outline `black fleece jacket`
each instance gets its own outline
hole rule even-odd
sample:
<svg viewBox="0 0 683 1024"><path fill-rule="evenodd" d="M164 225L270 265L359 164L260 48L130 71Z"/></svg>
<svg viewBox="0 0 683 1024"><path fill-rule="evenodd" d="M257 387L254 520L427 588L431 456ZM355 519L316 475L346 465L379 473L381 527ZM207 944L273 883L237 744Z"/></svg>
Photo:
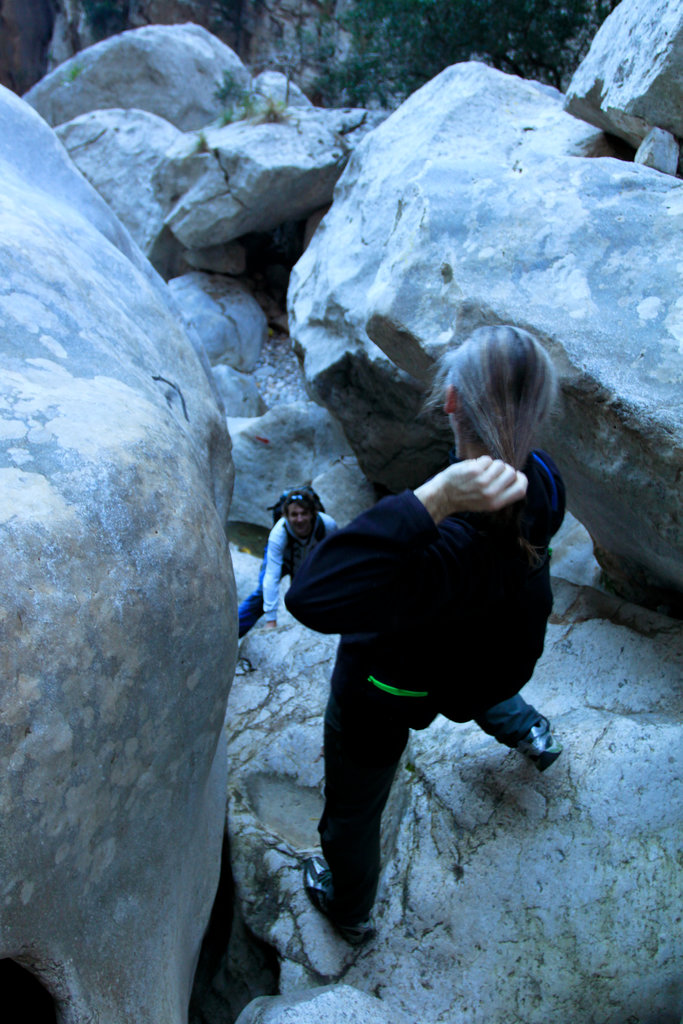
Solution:
<svg viewBox="0 0 683 1024"><path fill-rule="evenodd" d="M394 716L415 728L425 727L438 712L460 722L515 694L529 680L543 649L545 629L552 605L547 548L564 515L565 489L556 465L546 452L532 453L524 469L529 481L522 527L523 536L544 555L540 566L531 566L516 542L487 533L485 516L454 515L437 525L411 490L383 500L321 543L302 567L285 598L287 607L302 623L320 632L342 634L331 686L341 706L364 713Z"/></svg>

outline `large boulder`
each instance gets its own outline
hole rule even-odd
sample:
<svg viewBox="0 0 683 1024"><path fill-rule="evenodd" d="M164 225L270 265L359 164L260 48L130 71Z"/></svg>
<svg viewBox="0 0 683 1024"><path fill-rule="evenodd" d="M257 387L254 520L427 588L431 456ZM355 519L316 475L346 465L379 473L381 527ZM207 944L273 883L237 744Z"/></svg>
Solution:
<svg viewBox="0 0 683 1024"><path fill-rule="evenodd" d="M241 373L225 363L220 363L212 367L212 374L227 416L238 417L257 417L266 412L266 405L253 378L245 373Z"/></svg>
<svg viewBox="0 0 683 1024"><path fill-rule="evenodd" d="M659 127L683 139L683 8L680 3L667 0L622 0L599 29L587 55L576 70L567 91L566 108L570 113L625 140L636 149L652 127Z"/></svg>
<svg viewBox="0 0 683 1024"><path fill-rule="evenodd" d="M253 83L253 89L255 93L282 107L311 107L312 103L297 85L281 72L270 70L265 70L255 77Z"/></svg>
<svg viewBox="0 0 683 1024"><path fill-rule="evenodd" d="M343 135L338 132L338 119L318 110L298 109L287 112L276 123L242 120L220 127L207 128L198 135L181 138L168 152L166 164L157 172L157 187L162 195L179 196L167 219L168 227L179 242L187 248L202 248L230 241L248 232L267 231L287 221L303 219L320 207L330 202L335 184L346 162L350 149Z"/></svg>
<svg viewBox="0 0 683 1024"><path fill-rule="evenodd" d="M678 922L683 871L680 850L683 785L680 770L682 624L590 590L555 580L556 604L542 660L524 694L548 714L565 748L559 760L543 776L517 753L501 746L471 723L460 726L440 718L426 731L413 734L395 782L383 827L383 871L376 908L378 938L358 955L309 904L301 883L301 859L317 842L316 825L322 806L322 719L336 639L316 635L298 625L251 633L240 644L246 670L231 696L226 723L231 763L229 826L237 895L248 929L274 949L280 962L280 993L284 998L335 980L380 997L387 1018L433 1023L458 1019L459 1024L509 1024L509 1020L570 1020L574 1024L620 1024L627 1019L678 1024L683 988ZM261 1000L243 1019L256 1019L269 1004Z"/></svg>
<svg viewBox="0 0 683 1024"><path fill-rule="evenodd" d="M597 133L563 113L560 93L471 62L448 69L417 93L359 145L337 187L334 203L293 272L289 297L292 334L311 389L339 418L367 476L393 489L414 484L441 465L450 442L445 425L436 445L431 420L417 417L434 358L474 327L491 322L515 323L536 332L558 365L564 397L563 413L545 437L568 479L571 508L591 533L612 576L633 597L660 601L660 594L683 590L683 550L680 479L683 426L680 399L683 330L678 239L683 236L683 183L640 165L585 155L602 149Z"/></svg>
<svg viewBox="0 0 683 1024"><path fill-rule="evenodd" d="M240 371L253 370L257 363L264 343L268 335L267 318L245 283L222 276L195 271L170 280L169 287L180 309L185 323L196 330L212 364L225 363Z"/></svg>
<svg viewBox="0 0 683 1024"><path fill-rule="evenodd" d="M124 32L82 50L49 73L26 93L25 98L51 125L61 124L89 111L110 108L138 108L158 115L182 130L198 129L220 115L224 103L215 95L223 83L225 74L236 87L248 88L252 78L234 51L200 26L188 23L184 25L152 25Z"/></svg>
<svg viewBox="0 0 683 1024"><path fill-rule="evenodd" d="M145 253L149 254L163 226L169 207L162 203L154 186L155 172L164 159L166 152L182 133L170 123L157 115L141 110L104 109L85 113L58 127L56 132L77 167L105 200Z"/></svg>
<svg viewBox="0 0 683 1024"><path fill-rule="evenodd" d="M0 246L3 373L0 377L0 684L1 834L0 958L14 958L37 976L57 1004L57 1018L68 1022L185 1021L196 959L217 884L224 821L225 753L221 728L236 653L234 585L224 529L232 484L228 434L203 367L173 309L167 289L104 203L73 167L59 141L31 107L0 89Z"/></svg>

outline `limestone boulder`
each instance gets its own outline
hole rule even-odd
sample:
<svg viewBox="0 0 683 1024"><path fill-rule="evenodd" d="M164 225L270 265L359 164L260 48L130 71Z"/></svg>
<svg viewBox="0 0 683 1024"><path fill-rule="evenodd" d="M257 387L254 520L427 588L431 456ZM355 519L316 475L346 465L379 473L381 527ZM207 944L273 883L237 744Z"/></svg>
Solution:
<svg viewBox="0 0 683 1024"><path fill-rule="evenodd" d="M80 171L106 201L143 251L149 255L162 228L169 209L160 199L154 187L155 172L164 159L166 151L183 133L158 115L141 110L105 109L90 111L59 126L55 131Z"/></svg>
<svg viewBox="0 0 683 1024"><path fill-rule="evenodd" d="M244 282L196 271L171 280L169 286L186 324L196 330L212 364L225 363L238 370L247 371L255 367L268 332L267 318Z"/></svg>
<svg viewBox="0 0 683 1024"><path fill-rule="evenodd" d="M332 513L339 526L344 526L363 511L371 507L377 499L374 489L363 474L356 458L352 456L342 456L312 480L312 485L327 510L333 510Z"/></svg>
<svg viewBox="0 0 683 1024"><path fill-rule="evenodd" d="M435 421L420 416L422 397L435 357L481 323L510 322L535 331L557 364L563 392L562 412L544 438L567 477L570 506L595 540L601 561L627 595L656 602L683 589L680 471L683 428L680 399L683 329L678 238L683 237L683 182L640 165L589 155L598 143L595 133L563 112L561 95L553 90L471 62L448 69L418 92L360 143L337 187L333 204L293 272L289 295L291 330L311 390L340 420L367 477L392 489L413 485L443 464L450 441L445 423L435 444Z"/></svg>
<svg viewBox="0 0 683 1024"><path fill-rule="evenodd" d="M344 984L334 986L322 986L313 990L288 996L260 997L248 1004L237 1019L236 1024L351 1024L361 1020L366 1024L409 1024L403 1014L397 1017L395 1009L389 1013L381 999Z"/></svg>
<svg viewBox="0 0 683 1024"><path fill-rule="evenodd" d="M683 991L678 925L682 871L679 855L683 785L680 771L682 694L680 687L682 630L679 623L593 591L555 580L556 606L542 659L525 694L549 716L566 749L543 776L517 753L496 743L473 724L457 725L440 718L425 732L413 733L393 789L383 829L383 871L376 908L377 939L360 953L344 943L308 902L301 884L301 859L317 844L316 825L322 806L322 718L334 650L334 638L316 635L298 625L248 634L240 646L245 672L231 694L226 722L231 766L229 828L238 900L248 928L276 951L280 966L280 995L286 999L335 981L381 997L386 1018L434 1023L456 1019L461 1024L509 1024L511 1011L521 1020L556 1019L588 1024L595 1021L652 1020L677 1024ZM245 1013L261 1012L269 1005L263 1001Z"/></svg>
<svg viewBox="0 0 683 1024"><path fill-rule="evenodd" d="M677 170L680 156L679 144L674 136L662 129L656 127L649 130L640 144L634 156L634 161L668 174L675 175Z"/></svg>
<svg viewBox="0 0 683 1024"><path fill-rule="evenodd" d="M621 138L636 149L652 127L659 127L683 139L683 8L680 3L667 0L622 0L599 28L587 55L576 70L567 91L566 109L576 116Z"/></svg>
<svg viewBox="0 0 683 1024"><path fill-rule="evenodd" d="M161 195L179 197L167 218L168 229L184 247L199 249L228 242L248 232L267 231L287 221L302 219L331 200L334 186L348 158L349 145L324 114L312 109L298 109L288 112L280 123L260 123L244 120L221 127L206 128L198 136L189 134L168 151L166 165L158 171L157 187Z"/></svg>
<svg viewBox="0 0 683 1024"><path fill-rule="evenodd" d="M222 84L226 73L238 87L248 88L252 78L234 51L202 27L189 23L182 25L151 25L121 33L82 50L50 72L26 93L25 98L51 125L59 125L91 110L114 108L137 108L158 115L184 131L200 128L221 114L223 102L214 95Z"/></svg>
<svg viewBox="0 0 683 1024"><path fill-rule="evenodd" d="M367 133L379 126L389 116L385 110L371 110L363 108L327 108L318 111L319 116L323 117L328 127L339 133L350 147L355 147Z"/></svg>
<svg viewBox="0 0 683 1024"><path fill-rule="evenodd" d="M268 527L272 526L272 513L267 509L284 489L309 482L350 451L340 427L328 411L312 402L294 402L273 407L261 418L229 418L228 423L232 439L236 479L231 512L231 519ZM335 518L334 508L325 509Z"/></svg>
<svg viewBox="0 0 683 1024"><path fill-rule="evenodd" d="M31 107L0 89L0 307L3 323L0 386L0 732L3 896L0 908L0 958L13 958L33 973L52 996L57 1019L72 1022L185 1021L196 959L217 884L224 819L225 751L221 728L235 655L234 586L225 532L232 478L228 434L199 359L173 311L167 289L105 204L74 168L59 141Z"/></svg>
<svg viewBox="0 0 683 1024"><path fill-rule="evenodd" d="M228 416L241 417L258 417L266 412L266 405L253 378L246 373L242 373L225 363L221 363L212 367L212 373L225 410Z"/></svg>
<svg viewBox="0 0 683 1024"><path fill-rule="evenodd" d="M262 72L254 78L252 88L255 93L285 107L312 107L313 105L300 88L283 73L271 70L267 70Z"/></svg>

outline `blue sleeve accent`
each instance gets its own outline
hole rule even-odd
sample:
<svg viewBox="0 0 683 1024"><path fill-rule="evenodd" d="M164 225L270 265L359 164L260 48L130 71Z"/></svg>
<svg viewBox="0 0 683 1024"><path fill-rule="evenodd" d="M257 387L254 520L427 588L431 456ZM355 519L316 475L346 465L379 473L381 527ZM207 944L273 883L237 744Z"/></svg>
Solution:
<svg viewBox="0 0 683 1024"><path fill-rule="evenodd" d="M531 454L535 461L540 465L547 475L551 486L551 505L552 511L556 512L558 510L559 500L557 486L554 477L549 468L536 451L532 451Z"/></svg>

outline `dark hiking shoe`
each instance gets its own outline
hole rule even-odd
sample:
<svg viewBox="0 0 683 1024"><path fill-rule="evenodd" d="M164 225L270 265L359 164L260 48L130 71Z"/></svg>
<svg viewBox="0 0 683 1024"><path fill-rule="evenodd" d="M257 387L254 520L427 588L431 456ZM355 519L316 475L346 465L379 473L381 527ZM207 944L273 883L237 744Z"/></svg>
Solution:
<svg viewBox="0 0 683 1024"><path fill-rule="evenodd" d="M561 744L555 740L550 730L550 723L545 717L541 718L517 744L515 748L535 764L539 771L545 771L559 756L563 749Z"/></svg>
<svg viewBox="0 0 683 1024"><path fill-rule="evenodd" d="M360 946L374 937L376 932L371 918L354 924L343 924L336 921L330 910L330 906L333 895L333 887L331 871L322 857L315 855L305 860L303 864L303 880L305 890L313 906L327 918L342 938L350 944L356 946Z"/></svg>

